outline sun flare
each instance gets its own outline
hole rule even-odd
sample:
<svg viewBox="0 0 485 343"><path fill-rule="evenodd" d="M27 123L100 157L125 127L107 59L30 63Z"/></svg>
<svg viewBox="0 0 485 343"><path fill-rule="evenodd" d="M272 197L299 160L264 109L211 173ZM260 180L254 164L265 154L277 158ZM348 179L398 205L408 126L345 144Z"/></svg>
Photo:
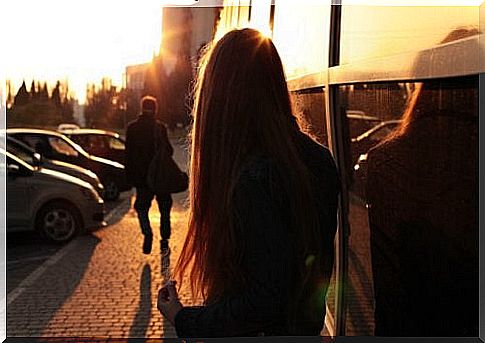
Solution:
<svg viewBox="0 0 485 343"><path fill-rule="evenodd" d="M11 0L4 4L9 15L3 17L8 31L6 38L7 54L2 54L2 63L5 67L5 79L10 79L15 86L19 86L24 78L29 85L30 79L45 80L53 85L57 79L68 79L71 88L80 102L84 101L86 82L99 82L102 77L110 77L115 85L121 86L124 70L127 65L149 62L159 51L161 35L162 6L159 0L146 0L138 2L120 2L112 0L97 1L93 0L76 1L50 0L41 1L33 0Z"/></svg>

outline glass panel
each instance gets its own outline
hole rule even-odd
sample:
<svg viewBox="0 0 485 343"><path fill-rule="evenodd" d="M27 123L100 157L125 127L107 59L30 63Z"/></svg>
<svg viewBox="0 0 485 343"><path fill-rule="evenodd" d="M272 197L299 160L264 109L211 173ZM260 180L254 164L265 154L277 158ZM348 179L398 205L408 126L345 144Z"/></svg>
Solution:
<svg viewBox="0 0 485 343"><path fill-rule="evenodd" d="M48 145L44 137L35 135L19 135L18 137L14 135L14 138L17 138L25 143L35 150L38 153L48 158L52 158L52 149L49 144Z"/></svg>
<svg viewBox="0 0 485 343"><path fill-rule="evenodd" d="M108 137L109 145L110 149L119 150L125 150L125 145L121 140L116 138L110 137L109 139Z"/></svg>
<svg viewBox="0 0 485 343"><path fill-rule="evenodd" d="M248 27L249 25L250 6L251 0L224 0L223 5L224 6L220 13L219 20L217 26L215 38L213 39L218 40L224 36L224 34L236 28L241 28ZM254 8L251 8L251 18L254 14Z"/></svg>
<svg viewBox="0 0 485 343"><path fill-rule="evenodd" d="M292 98L294 106L294 110L301 115L305 122L306 132L312 136L316 141L323 145L328 147L328 138L326 125L325 101L323 88L318 90L294 92L292 94Z"/></svg>
<svg viewBox="0 0 485 343"><path fill-rule="evenodd" d="M73 156L77 157L78 156L78 152L74 149L71 146L61 139L53 137L49 137L48 139L49 143L52 148L54 153L57 154L65 155L69 156Z"/></svg>
<svg viewBox="0 0 485 343"><path fill-rule="evenodd" d="M319 89L303 90L291 93L294 110L303 120L304 131L315 139L319 143L328 147L328 138L326 125L325 96L324 89ZM326 311L325 326L322 331L322 335L327 336L335 334L335 324L336 278L335 267L331 278L327 293L326 303L327 309Z"/></svg>
<svg viewBox="0 0 485 343"><path fill-rule="evenodd" d="M361 6L345 6L344 0L342 8L340 64L345 64L377 57L387 56L405 52L416 51L433 47L443 41L448 34L458 28L464 27L478 29L479 21L479 6Z"/></svg>
<svg viewBox="0 0 485 343"><path fill-rule="evenodd" d="M330 14L331 5L329 1L322 0L318 1L312 0L304 0L302 1L277 1L275 6L273 39L284 64L286 73L288 78L292 78L320 71L328 66L328 45Z"/></svg>
<svg viewBox="0 0 485 343"><path fill-rule="evenodd" d="M34 159L34 157L33 153L28 151L17 145L8 141L7 142L7 151L11 153L30 165L34 166L36 162Z"/></svg>
<svg viewBox="0 0 485 343"><path fill-rule="evenodd" d="M340 101L346 114L344 135L348 150L345 154L348 167L344 176L349 186L349 215L350 231L348 261L347 314L346 335L411 336L478 336L478 76L427 81L423 83L399 83L340 86Z"/></svg>

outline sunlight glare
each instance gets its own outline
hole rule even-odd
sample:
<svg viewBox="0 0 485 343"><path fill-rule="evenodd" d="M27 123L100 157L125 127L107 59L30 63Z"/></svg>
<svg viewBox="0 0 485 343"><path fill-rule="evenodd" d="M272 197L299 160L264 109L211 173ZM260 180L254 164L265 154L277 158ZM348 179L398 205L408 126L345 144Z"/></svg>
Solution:
<svg viewBox="0 0 485 343"><path fill-rule="evenodd" d="M84 102L86 83L91 82L99 83L102 77L110 77L115 85L121 86L123 73L127 65L149 62L154 54L158 53L161 40L161 31L162 9L159 0L147 0L139 2L119 2L112 0L97 1L93 0L76 1L48 0L43 1L31 0L12 0L5 3L7 16L3 16L10 34L6 36L6 46L9 53L2 56L2 65L6 66L6 78L11 79L13 84L18 87L24 78L28 84L32 79L50 82L51 86L59 79L68 79L71 87L80 101Z"/></svg>

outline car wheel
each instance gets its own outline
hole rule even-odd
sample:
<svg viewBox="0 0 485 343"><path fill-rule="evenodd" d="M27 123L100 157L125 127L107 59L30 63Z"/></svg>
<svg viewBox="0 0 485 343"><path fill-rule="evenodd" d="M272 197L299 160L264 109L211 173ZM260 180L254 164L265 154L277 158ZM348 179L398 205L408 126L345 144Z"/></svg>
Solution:
<svg viewBox="0 0 485 343"><path fill-rule="evenodd" d="M82 227L80 216L77 210L72 206L66 203L57 201L45 205L39 212L37 216L36 227L42 237L50 241L59 243L71 240L77 233L81 231L81 225Z"/></svg>
<svg viewBox="0 0 485 343"><path fill-rule="evenodd" d="M113 178L109 177L107 177L103 184L104 188L104 199L106 200L113 201L118 199L120 195L120 191L117 183Z"/></svg>

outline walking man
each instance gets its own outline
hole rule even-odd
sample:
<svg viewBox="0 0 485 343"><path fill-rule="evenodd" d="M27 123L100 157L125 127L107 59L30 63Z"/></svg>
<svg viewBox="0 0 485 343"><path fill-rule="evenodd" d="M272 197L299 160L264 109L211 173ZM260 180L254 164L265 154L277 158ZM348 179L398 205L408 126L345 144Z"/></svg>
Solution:
<svg viewBox="0 0 485 343"><path fill-rule="evenodd" d="M173 155L173 148L168 139L167 130L163 124L156 120L156 116L158 109L157 99L151 96L146 96L141 99L141 113L138 118L129 124L126 132L125 169L128 182L136 188L136 198L134 206L137 213L143 236L144 234L143 251L144 254L150 254L152 248L153 234L149 218L149 211L153 199L155 196L160 212L160 220L161 246L162 252L168 252L168 241L171 235L170 218L170 214L172 203L172 199L170 193L160 194L155 194L155 192L148 188L146 181L147 169L155 153L156 137L159 137L159 142L157 142L159 149L167 149L168 154Z"/></svg>

